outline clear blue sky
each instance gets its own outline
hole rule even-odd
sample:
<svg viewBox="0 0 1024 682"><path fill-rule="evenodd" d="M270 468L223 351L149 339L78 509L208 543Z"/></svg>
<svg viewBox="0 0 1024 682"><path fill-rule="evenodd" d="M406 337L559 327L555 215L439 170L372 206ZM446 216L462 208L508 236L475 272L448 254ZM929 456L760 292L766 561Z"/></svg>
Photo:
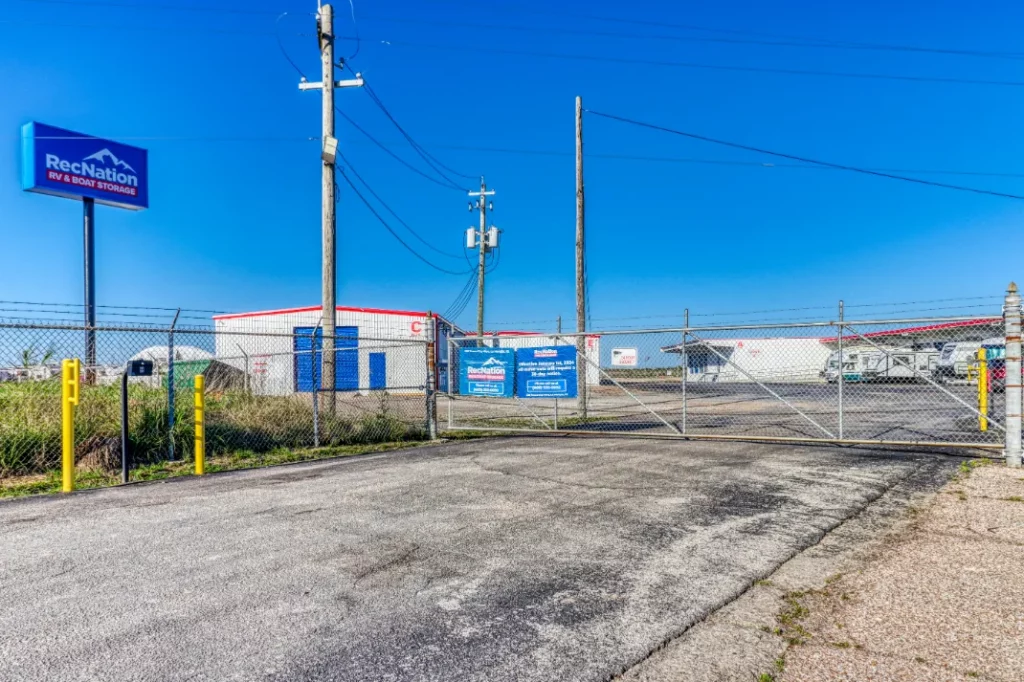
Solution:
<svg viewBox="0 0 1024 682"><path fill-rule="evenodd" d="M573 315L574 165L573 106L578 93L587 107L727 140L864 167L1024 173L1021 121L1024 87L756 73L474 51L469 48L764 68L909 75L1024 82L1024 61L905 51L830 49L754 44L793 41L775 36L1012 52L1024 27L1021 3L903 2L609 2L354 0L361 46L353 62L408 131L449 166L468 174L484 173L497 192L494 222L504 230L501 263L488 282L488 318L498 326ZM99 303L246 310L317 304L320 290L320 179L318 94L297 91L298 76L277 47L275 24L285 48L302 70L319 79L312 1L281 0L203 4L247 13L173 10L201 3L163 0L146 9L136 0L7 1L0 22L0 130L5 131L0 167L0 300L81 301L81 208L74 202L20 191L18 127L30 119L137 144L150 150L151 208L140 213L97 207ZM1010 279L1021 279L1024 203L827 170L607 159L600 154L769 162L777 160L590 117L586 125L590 297L593 319L713 311L916 300L999 294ZM339 302L348 305L444 310L462 287L464 278L436 273L405 252L343 185L339 210ZM381 196L431 243L457 254L471 221L463 193L433 185L399 166L339 118L340 147ZM351 117L412 163L423 165L363 91L338 91L337 102ZM921 178L1024 194L1024 178L917 174ZM339 35L354 34L346 3L335 5ZM533 155L450 149L459 146L561 152ZM466 264L423 251L440 265L462 269ZM733 42L661 39L652 36L737 39ZM353 52L354 41L338 41L339 57ZM671 24L717 28L734 33L687 30ZM472 324L472 305L459 321ZM579 15L618 17L613 23Z"/></svg>

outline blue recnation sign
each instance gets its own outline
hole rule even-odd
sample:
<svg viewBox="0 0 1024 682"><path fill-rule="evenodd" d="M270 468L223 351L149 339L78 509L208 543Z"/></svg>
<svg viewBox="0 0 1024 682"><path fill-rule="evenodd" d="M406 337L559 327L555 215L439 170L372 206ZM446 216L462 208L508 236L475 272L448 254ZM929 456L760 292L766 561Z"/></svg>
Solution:
<svg viewBox="0 0 1024 682"><path fill-rule="evenodd" d="M516 351L516 394L521 398L577 398L577 350L575 346L549 346L551 347L521 348Z"/></svg>
<svg viewBox="0 0 1024 682"><path fill-rule="evenodd" d="M135 210L148 208L147 150L39 123L33 122L22 126L22 186L24 190L75 199L90 198L101 204Z"/></svg>
<svg viewBox="0 0 1024 682"><path fill-rule="evenodd" d="M468 395L511 398L514 390L515 362L514 350L508 349L479 348L461 348L459 352L459 394Z"/></svg>

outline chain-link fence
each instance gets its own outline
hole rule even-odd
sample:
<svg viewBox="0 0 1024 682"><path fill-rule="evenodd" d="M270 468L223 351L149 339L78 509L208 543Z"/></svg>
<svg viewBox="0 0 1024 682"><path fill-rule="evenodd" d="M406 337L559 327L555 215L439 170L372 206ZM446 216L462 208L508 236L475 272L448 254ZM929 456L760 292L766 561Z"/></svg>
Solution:
<svg viewBox="0 0 1024 682"><path fill-rule="evenodd" d="M443 399L441 420L449 429L570 431L708 438L820 441L851 443L933 444L1001 448L1005 439L1006 333L1002 310L985 317L804 322L600 332L586 334L518 334L449 340L450 364L461 380L452 382ZM530 390L521 373L525 357L527 376L553 388L550 396ZM575 364L559 367L554 361L558 347L574 349ZM552 360L534 360L546 353Z"/></svg>
<svg viewBox="0 0 1024 682"><path fill-rule="evenodd" d="M206 456L422 439L427 432L427 344L419 340L333 336L334 390L324 389L323 372L333 364L322 351L325 339L319 328L307 334L284 333L226 332L197 327L103 326L88 331L80 325L0 320L0 477L42 473L59 468L61 456L60 362L64 358L82 358L95 341L95 363L82 366L80 403L76 411L75 466L119 470L121 458L121 378L130 359L141 359L153 362L153 375L128 378L128 430L133 462L139 464L191 458L194 440L193 385L198 373L206 378Z"/></svg>

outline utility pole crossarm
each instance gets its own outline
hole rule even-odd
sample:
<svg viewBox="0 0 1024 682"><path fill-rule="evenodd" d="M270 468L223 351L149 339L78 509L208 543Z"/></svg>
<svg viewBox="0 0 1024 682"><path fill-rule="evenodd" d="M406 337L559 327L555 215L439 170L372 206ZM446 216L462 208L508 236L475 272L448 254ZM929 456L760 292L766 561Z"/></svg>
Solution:
<svg viewBox="0 0 1024 682"><path fill-rule="evenodd" d="M364 85L364 80L358 72L356 79L338 80L334 83L335 88L360 87ZM304 80L299 83L298 88L303 91L310 90L323 90L323 81L313 82L309 82Z"/></svg>

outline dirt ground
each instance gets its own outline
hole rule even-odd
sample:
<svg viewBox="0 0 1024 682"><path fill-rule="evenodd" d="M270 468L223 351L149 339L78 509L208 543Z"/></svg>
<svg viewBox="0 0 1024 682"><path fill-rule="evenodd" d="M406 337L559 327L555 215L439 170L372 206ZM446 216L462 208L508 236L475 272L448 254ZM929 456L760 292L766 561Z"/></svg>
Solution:
<svg viewBox="0 0 1024 682"><path fill-rule="evenodd" d="M791 643L772 678L783 682L816 682L822 680L934 682L941 680L995 680L1009 682L1024 679L1024 591L1019 587L1024 559L1024 472L999 465L967 467L924 508L916 512L904 532L887 540L860 570L831 578L824 589L786 595L786 608L779 616L778 630Z"/></svg>

